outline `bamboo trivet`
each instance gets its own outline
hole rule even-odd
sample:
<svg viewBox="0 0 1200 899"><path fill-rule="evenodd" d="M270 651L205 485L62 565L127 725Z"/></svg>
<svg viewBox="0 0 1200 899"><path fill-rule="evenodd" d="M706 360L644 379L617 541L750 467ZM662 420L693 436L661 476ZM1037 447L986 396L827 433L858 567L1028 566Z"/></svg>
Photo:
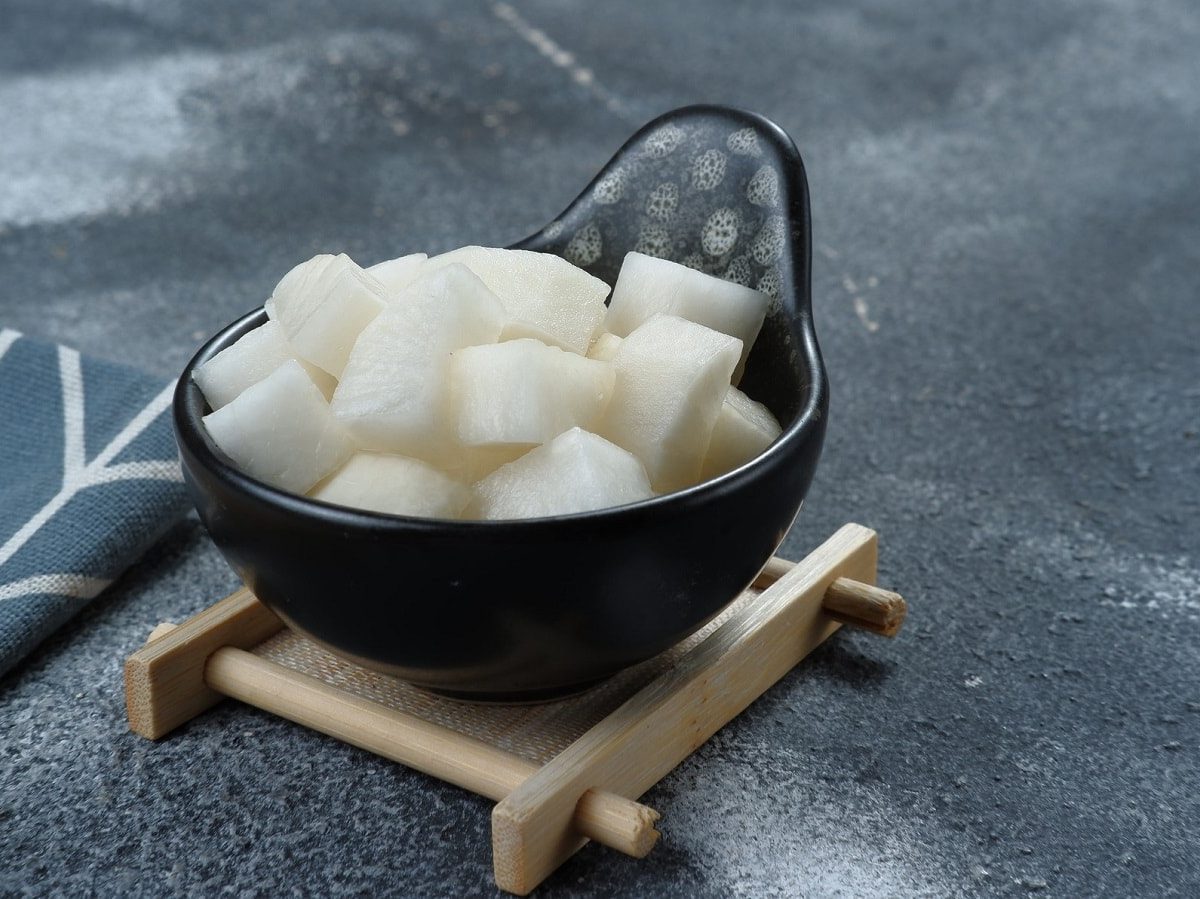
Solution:
<svg viewBox="0 0 1200 899"><path fill-rule="evenodd" d="M634 801L845 623L891 637L899 630L907 607L900 596L874 587L878 546L874 531L848 523L799 564L773 558L755 582L715 620L677 646L579 696L540 705L508 706L473 704L438 697L340 658L290 630L245 588L179 625L160 624L125 664L125 684L129 725L136 734L156 740L227 695L498 801L492 813L493 859L496 883L509 892L526 895L590 838L635 857L645 857L657 839L658 812Z"/></svg>

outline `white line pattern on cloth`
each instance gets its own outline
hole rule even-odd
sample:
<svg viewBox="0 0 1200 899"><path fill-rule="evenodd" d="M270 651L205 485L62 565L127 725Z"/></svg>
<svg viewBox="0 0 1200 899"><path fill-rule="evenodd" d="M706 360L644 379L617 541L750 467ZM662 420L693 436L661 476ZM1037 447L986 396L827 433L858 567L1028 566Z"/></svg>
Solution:
<svg viewBox="0 0 1200 899"><path fill-rule="evenodd" d="M78 352L65 346L58 346L58 355L63 411L64 442L63 447L63 476L62 485L65 490L83 471L86 464L84 430L84 391L80 356Z"/></svg>
<svg viewBox="0 0 1200 899"><path fill-rule="evenodd" d="M90 484L99 484L127 480L158 480L182 483L183 479L179 463L176 459L138 461L111 465L97 471Z"/></svg>
<svg viewBox="0 0 1200 899"><path fill-rule="evenodd" d="M0 359L2 359L12 345L21 336L21 332L11 329L5 328L0 331Z"/></svg>
<svg viewBox="0 0 1200 899"><path fill-rule="evenodd" d="M85 465L78 475L68 483L0 548L0 567L16 554L28 540L75 496L81 490L94 484L102 483L115 478L106 478L105 471L109 462L150 425L171 401L174 385L168 384L125 426L90 464Z"/></svg>
<svg viewBox="0 0 1200 899"><path fill-rule="evenodd" d="M90 599L98 595L112 580L65 572L32 576L8 584L0 585L0 601L10 600L29 595L50 594L73 598Z"/></svg>

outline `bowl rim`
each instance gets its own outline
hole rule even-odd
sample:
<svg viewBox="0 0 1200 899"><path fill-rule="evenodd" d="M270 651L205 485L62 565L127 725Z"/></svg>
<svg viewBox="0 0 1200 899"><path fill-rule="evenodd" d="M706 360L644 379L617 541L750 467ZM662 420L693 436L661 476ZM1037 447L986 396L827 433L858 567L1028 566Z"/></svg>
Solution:
<svg viewBox="0 0 1200 899"><path fill-rule="evenodd" d="M803 161L793 141L777 124L758 114L725 106L695 105L672 110L650 121L629 138L575 199L584 196L619 157L645 133L671 120L691 116L721 116L735 120L769 138L788 167L782 205L792 226L784 257L791 270L784 284L792 290L796 312L794 325L801 339L796 351L804 356L798 363L810 387L807 400L776 440L756 457L721 475L686 488L626 504L578 513L530 518L485 520L417 517L352 508L285 491L244 473L215 445L202 422L203 397L193 379L195 369L268 318L260 305L216 331L195 353L178 377L172 400L173 421L179 446L229 489L269 502L294 514L314 516L341 527L375 530L391 527L407 531L478 536L503 529L541 530L583 523L626 524L646 514L680 511L685 505L735 491L753 481L758 469L782 462L796 444L802 444L824 428L829 396L828 380L811 316L811 221L808 188ZM537 234L510 246L519 249Z"/></svg>

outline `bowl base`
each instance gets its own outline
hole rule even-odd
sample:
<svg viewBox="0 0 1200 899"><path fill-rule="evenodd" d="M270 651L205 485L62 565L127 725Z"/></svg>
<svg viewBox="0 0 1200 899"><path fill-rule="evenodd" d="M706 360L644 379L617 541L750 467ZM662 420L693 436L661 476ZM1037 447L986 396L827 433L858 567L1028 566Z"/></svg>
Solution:
<svg viewBox="0 0 1200 899"><path fill-rule="evenodd" d="M441 698L463 703L494 706L501 705L539 705L578 697L610 679L611 675L563 687L522 691L479 692L475 691L461 691L427 686L417 683L408 682L415 688Z"/></svg>

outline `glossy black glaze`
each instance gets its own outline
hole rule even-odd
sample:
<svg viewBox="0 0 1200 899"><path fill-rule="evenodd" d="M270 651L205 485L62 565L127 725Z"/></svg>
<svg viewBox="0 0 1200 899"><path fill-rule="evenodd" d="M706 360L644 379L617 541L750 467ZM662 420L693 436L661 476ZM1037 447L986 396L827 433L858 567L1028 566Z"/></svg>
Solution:
<svg viewBox="0 0 1200 899"><path fill-rule="evenodd" d="M186 482L213 540L248 586L290 625L336 651L430 689L477 700L518 701L569 693L654 655L710 620L749 583L780 543L802 504L820 455L828 401L827 383L810 315L810 207L802 160L780 128L755 114L699 105L665 114L640 130L556 221L516 246L560 254L613 284L624 253L637 247L766 289L776 297L741 384L786 423L781 438L758 459L715 480L677 493L602 512L511 522L453 522L383 515L340 508L278 491L238 471L209 440L200 422L207 406L191 379L193 369L266 319L261 309L238 320L211 339L184 369L174 397L174 420Z"/></svg>

